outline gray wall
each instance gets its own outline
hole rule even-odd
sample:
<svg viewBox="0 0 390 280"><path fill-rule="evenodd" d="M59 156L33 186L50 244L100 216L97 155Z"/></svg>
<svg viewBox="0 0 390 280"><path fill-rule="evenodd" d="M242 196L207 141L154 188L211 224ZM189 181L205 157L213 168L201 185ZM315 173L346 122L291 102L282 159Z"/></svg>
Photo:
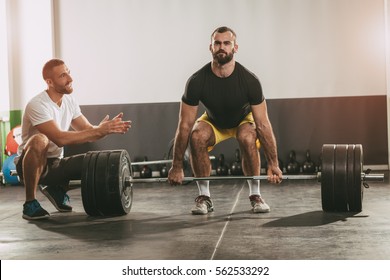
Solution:
<svg viewBox="0 0 390 280"><path fill-rule="evenodd" d="M290 150L294 149L300 162L304 162L306 150L310 148L313 161L318 161L322 144L330 143L362 144L364 149L364 165L388 165L388 160L386 96L364 96L359 97L306 98L294 99L275 99L267 100L269 115L277 139L279 156L283 162L287 163ZM67 147L66 151L67 155L85 152L89 150L116 149L127 149L133 161L141 161L145 155L150 160L162 159L168 151L170 142L174 136L177 125L179 109L179 103L99 105L82 106L82 110L90 121L97 124L107 114L113 116L120 112L124 112L125 118L133 121L133 127L127 135L112 135L95 143ZM234 161L234 151L237 147L236 140L228 140L215 148L211 153L217 156L222 152L228 162Z"/></svg>

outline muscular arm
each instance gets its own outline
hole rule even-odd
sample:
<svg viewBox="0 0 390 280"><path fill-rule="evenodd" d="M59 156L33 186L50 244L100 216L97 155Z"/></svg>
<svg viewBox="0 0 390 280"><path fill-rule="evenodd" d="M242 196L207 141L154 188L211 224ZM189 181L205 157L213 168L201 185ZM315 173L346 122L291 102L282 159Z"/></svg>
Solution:
<svg viewBox="0 0 390 280"><path fill-rule="evenodd" d="M74 144L79 144L88 142L92 142L102 138L107 135L115 133L120 134L127 132L130 127L131 121L122 121L122 113L115 117L111 120L109 120L107 115L98 126L94 126L90 124L88 120L82 115L72 121L72 127L75 131L62 131L54 121L50 121L37 125L36 127L40 132L44 134L53 142L60 147L67 145Z"/></svg>
<svg viewBox="0 0 390 280"><path fill-rule="evenodd" d="M180 184L183 176L183 162L185 151L187 148L190 134L195 123L198 109L198 106L191 106L186 104L182 102L181 104L179 116L179 121L175 136L174 147L173 161L171 170L170 170L168 178L171 184Z"/></svg>
<svg viewBox="0 0 390 280"><path fill-rule="evenodd" d="M84 115L81 115L81 116L73 120L72 119L71 127L76 131L81 131L94 128L94 127L88 120Z"/></svg>
<svg viewBox="0 0 390 280"><path fill-rule="evenodd" d="M276 140L273 131L272 126L269 120L268 115L266 101L264 100L261 104L257 105L252 105L251 107L256 126L257 137L258 137L264 150L264 153L268 163L268 175L275 175L281 179L282 173L279 168L277 150Z"/></svg>

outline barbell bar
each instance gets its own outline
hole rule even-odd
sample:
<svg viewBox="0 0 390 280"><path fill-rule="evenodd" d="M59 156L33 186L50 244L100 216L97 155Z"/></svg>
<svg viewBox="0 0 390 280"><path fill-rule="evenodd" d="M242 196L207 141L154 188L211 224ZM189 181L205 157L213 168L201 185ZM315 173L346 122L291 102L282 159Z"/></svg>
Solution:
<svg viewBox="0 0 390 280"><path fill-rule="evenodd" d="M205 180L213 181L230 180L266 180L269 178L265 175L258 176L224 176L220 177L216 176L204 177L184 177L183 182L187 183ZM169 179L160 177L154 178L133 178L129 176L124 178L124 183L126 187L130 187L133 184L138 184L143 183L147 184L152 183L167 183ZM316 180L321 183L321 171L316 174L312 174L288 175L283 175L282 180ZM373 174L361 173L361 182L384 182L384 174ZM71 180L69 183L70 186L79 187L82 185L81 180Z"/></svg>
<svg viewBox="0 0 390 280"><path fill-rule="evenodd" d="M201 177L184 177L182 181L187 183L205 180L213 181L230 180L266 180L269 178L265 175L261 175L259 176L225 176L217 177L219 176ZM160 177L154 178L133 178L130 176L124 178L124 183L126 187L130 187L131 184L150 183L167 183L169 179ZM316 180L321 183L321 171L316 174L311 174L287 175L283 175L282 180ZM361 181L366 182L371 182L375 181L382 182L384 179L384 174L373 174L361 173ZM75 186L81 186L81 180L71 180L68 185Z"/></svg>
<svg viewBox="0 0 390 280"><path fill-rule="evenodd" d="M214 181L229 180L266 180L267 176L263 175L258 176L225 176L195 177L184 177L182 181L186 183L194 182L204 180ZM130 176L126 176L124 180L125 187L129 187L133 184L139 184L143 183L147 184L152 183L168 183L168 178L162 178L158 177L154 178L134 178ZM311 180L320 178L320 173L317 175L284 175L282 180ZM75 186L82 186L82 180L71 180L68 185ZM373 178L379 177L374 180L379 180L382 178L377 174L373 174L368 177Z"/></svg>
<svg viewBox="0 0 390 280"><path fill-rule="evenodd" d="M225 176L195 177L184 177L182 182L192 182L204 180L214 181L229 180L267 180L269 176L265 175L261 175L257 176ZM282 180L316 180L321 183L321 172L316 173L318 174L314 174L284 175L282 176ZM126 184L149 183L164 183L169 180L166 178L126 178ZM384 181L384 174L371 174L361 173L361 181Z"/></svg>

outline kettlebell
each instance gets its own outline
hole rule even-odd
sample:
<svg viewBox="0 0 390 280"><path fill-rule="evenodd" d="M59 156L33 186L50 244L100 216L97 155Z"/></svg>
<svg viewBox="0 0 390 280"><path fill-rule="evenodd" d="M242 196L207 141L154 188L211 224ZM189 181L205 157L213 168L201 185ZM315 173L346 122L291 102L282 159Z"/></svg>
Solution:
<svg viewBox="0 0 390 280"><path fill-rule="evenodd" d="M165 178L168 177L168 169L166 165L163 165L160 170L160 177L161 177Z"/></svg>
<svg viewBox="0 0 390 280"><path fill-rule="evenodd" d="M164 178L168 177L168 169L167 164L162 164L160 167L160 177L163 177ZM167 159L167 155L165 153L163 159L165 160Z"/></svg>
<svg viewBox="0 0 390 280"><path fill-rule="evenodd" d="M316 169L316 167L314 163L311 159L310 150L307 150L306 153L306 160L303 164L302 169L304 173L314 173Z"/></svg>
<svg viewBox="0 0 390 280"><path fill-rule="evenodd" d="M318 164L317 163L318 168L318 172L321 172L322 166L322 152L319 157Z"/></svg>
<svg viewBox="0 0 390 280"><path fill-rule="evenodd" d="M151 178L152 176L152 171L151 169L148 165L144 164L140 172L140 177L143 178ZM147 161L147 157L145 155L144 161Z"/></svg>
<svg viewBox="0 0 390 280"><path fill-rule="evenodd" d="M220 176L224 176L228 175L228 168L225 163L224 155L223 154L220 154L219 158L218 156L218 165L216 171L217 175Z"/></svg>
<svg viewBox="0 0 390 280"><path fill-rule="evenodd" d="M232 163L230 171L231 175L239 175L237 176L243 175L242 167L241 162L240 151L241 150L237 149L235 151L235 161Z"/></svg>
<svg viewBox="0 0 390 280"><path fill-rule="evenodd" d="M288 174L298 174L300 170L300 166L298 162L296 160L296 154L294 150L291 150L289 156L289 162L287 166L286 170Z"/></svg>

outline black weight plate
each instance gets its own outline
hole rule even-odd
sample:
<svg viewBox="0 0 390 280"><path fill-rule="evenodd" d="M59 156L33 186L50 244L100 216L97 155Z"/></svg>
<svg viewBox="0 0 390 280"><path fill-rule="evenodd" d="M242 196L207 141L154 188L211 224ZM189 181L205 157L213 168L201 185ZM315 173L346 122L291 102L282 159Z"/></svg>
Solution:
<svg viewBox="0 0 390 280"><path fill-rule="evenodd" d="M87 192L87 188L88 178L87 180L88 174L88 167L91 155L90 153L86 153L83 160L81 176L81 194L84 210L88 208L89 208L89 202Z"/></svg>
<svg viewBox="0 0 390 280"><path fill-rule="evenodd" d="M105 215L105 210L108 206L106 202L108 194L106 189L107 189L108 172L107 168L108 164L108 160L110 151L100 151L97 160L96 158L95 171L95 184L94 189L95 187L96 207L99 215Z"/></svg>
<svg viewBox="0 0 390 280"><path fill-rule="evenodd" d="M89 177L89 183L87 186L88 192L88 196L91 203L90 206L90 210L86 211L88 215L92 216L96 216L100 214L98 207L96 192L96 167L98 156L99 158L100 151L96 151L91 154L91 157L89 167L88 166L90 176Z"/></svg>
<svg viewBox="0 0 390 280"><path fill-rule="evenodd" d="M87 214L91 216L98 216L102 215L106 216L119 215L123 215L129 213L131 208L133 195L132 190L132 186L128 187L125 186L125 178L132 178L131 160L126 150L117 150L115 151L110 151L88 152L85 157L83 162L82 181L82 196L84 208Z"/></svg>
<svg viewBox="0 0 390 280"><path fill-rule="evenodd" d="M99 215L96 203L95 190L95 166L97 157L100 152L88 152L85 156L83 162L82 174L81 185L82 200L84 209L87 214L91 216L95 216Z"/></svg>
<svg viewBox="0 0 390 280"><path fill-rule="evenodd" d="M364 188L362 184L361 176L363 167L363 149L362 145L358 144L356 145L355 146L355 150L354 155L355 153L354 162L354 178L353 201L354 201L353 206L355 207L350 207L350 211L355 212L360 212L362 211L362 207L363 193Z"/></svg>
<svg viewBox="0 0 390 280"><path fill-rule="evenodd" d="M104 180L103 177L101 181L105 183L98 186L102 194L105 193L100 198L101 206L100 210L102 215L108 216L119 215L115 211L121 204L120 200L118 200L112 197L112 193L117 193L120 187L118 181L113 182L112 178L112 174L120 174L120 155L121 151L105 151L106 155L102 160L101 164L102 166L102 173L104 173Z"/></svg>
<svg viewBox="0 0 390 280"><path fill-rule="evenodd" d="M113 151L101 151L96 162L95 181L97 208L100 215L109 216L129 214L131 208L133 195L131 186L126 188L125 183L125 178L132 178L132 172L130 158L126 150L115 150Z"/></svg>
<svg viewBox="0 0 390 280"><path fill-rule="evenodd" d="M129 213L132 205L133 193L132 186L125 187L125 178L132 178L131 160L126 150L118 150L110 154L109 161L108 195L109 203L110 207L107 207L108 215L123 215Z"/></svg>
<svg viewBox="0 0 390 280"><path fill-rule="evenodd" d="M335 167L334 190L334 210L341 212L347 212L348 210L347 190L348 188L347 165L347 153L348 145L338 144L335 150Z"/></svg>
<svg viewBox="0 0 390 280"><path fill-rule="evenodd" d="M322 148L322 153L321 176L321 193L322 209L327 212L335 210L334 193L335 157L335 145L331 144L325 144Z"/></svg>
<svg viewBox="0 0 390 280"><path fill-rule="evenodd" d="M354 163L355 165L355 145L348 145L348 150L347 154L348 162L347 170L348 186L347 190L348 198L348 211L352 211L350 210L356 208L356 203L354 199L355 178L354 173L355 175L354 167L355 169Z"/></svg>

